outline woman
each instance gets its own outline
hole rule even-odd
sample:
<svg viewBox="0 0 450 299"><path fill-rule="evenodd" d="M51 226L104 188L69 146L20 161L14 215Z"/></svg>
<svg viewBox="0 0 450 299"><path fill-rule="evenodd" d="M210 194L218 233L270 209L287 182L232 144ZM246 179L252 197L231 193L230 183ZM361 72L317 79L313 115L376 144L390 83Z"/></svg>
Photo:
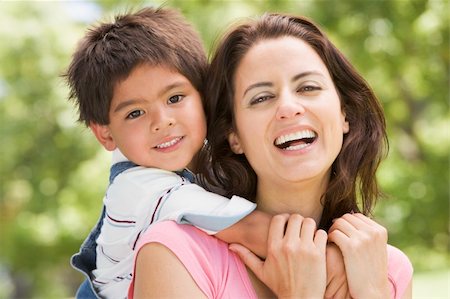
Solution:
<svg viewBox="0 0 450 299"><path fill-rule="evenodd" d="M216 181L229 195L236 194L254 200L260 210L273 214L287 213L292 214L274 217L270 228L267 258L263 261L241 246L233 243L229 248L238 254L248 267L248 274L239 259L220 242L199 232L195 228L178 226L172 223L163 223L149 231L141 240L141 249L136 258L135 287L129 290L138 297L153 296L220 297L272 297L324 298L326 285L325 244L327 239L338 246L343 254L350 296L354 298L410 298L412 270L409 260L402 252L387 244L387 231L368 217L379 194L375 174L386 144L385 122L381 106L368 85L344 57L315 25L303 18L269 13L256 20L237 26L223 38L212 59L207 92L208 135L213 175L210 181ZM316 228L316 223L329 234ZM193 244L184 249L181 244Z"/></svg>

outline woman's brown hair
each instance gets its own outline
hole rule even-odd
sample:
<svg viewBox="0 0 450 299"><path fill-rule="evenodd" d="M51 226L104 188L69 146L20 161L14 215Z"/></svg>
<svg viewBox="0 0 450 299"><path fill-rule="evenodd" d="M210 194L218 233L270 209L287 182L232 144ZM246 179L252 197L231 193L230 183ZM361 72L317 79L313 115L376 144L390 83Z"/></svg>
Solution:
<svg viewBox="0 0 450 299"><path fill-rule="evenodd" d="M238 25L223 37L213 56L207 78L206 93L206 110L208 125L208 144L212 169L208 170L210 181L214 181L223 188L228 196L239 195L254 201L256 195L257 177L244 155L236 155L231 151L227 138L230 132L235 131L233 108L234 87L233 82L237 67L248 51L256 44L265 40L289 36L301 39L310 45L321 58L328 69L340 98L342 108L350 125L350 131L344 137L342 149L333 164L329 185L321 200L324 206L320 227L328 229L331 224L331 220L351 211L369 214L380 194L375 174L380 162L388 148L384 115L380 104L369 85L319 28L306 18L280 14L266 14L259 18Z"/></svg>

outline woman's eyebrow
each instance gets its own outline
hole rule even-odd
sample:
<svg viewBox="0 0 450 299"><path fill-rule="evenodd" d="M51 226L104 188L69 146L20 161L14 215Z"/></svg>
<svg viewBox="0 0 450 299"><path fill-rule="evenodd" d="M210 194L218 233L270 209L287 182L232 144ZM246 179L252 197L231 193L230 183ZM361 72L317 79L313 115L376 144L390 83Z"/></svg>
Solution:
<svg viewBox="0 0 450 299"><path fill-rule="evenodd" d="M271 87L274 85L270 82L257 82L259 83L252 84L245 90L243 96L245 96L247 92L248 92L252 89L259 87Z"/></svg>
<svg viewBox="0 0 450 299"><path fill-rule="evenodd" d="M293 82L301 78L314 75L323 77L323 74L317 71L306 71L308 72L303 72L298 74L294 76L291 80ZM271 87L274 85L270 82L260 82L252 84L244 91L243 97L244 96L252 89L259 87Z"/></svg>
<svg viewBox="0 0 450 299"><path fill-rule="evenodd" d="M308 76L310 76L314 75L323 77L323 74L317 71L306 71L308 72L303 72L296 75L291 79L292 82L296 81L301 78Z"/></svg>

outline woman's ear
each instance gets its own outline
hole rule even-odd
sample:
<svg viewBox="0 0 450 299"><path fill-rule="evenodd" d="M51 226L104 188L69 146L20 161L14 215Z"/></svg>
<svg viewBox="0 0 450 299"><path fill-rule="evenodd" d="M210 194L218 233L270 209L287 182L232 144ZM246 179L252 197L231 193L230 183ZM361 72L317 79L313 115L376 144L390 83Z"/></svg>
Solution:
<svg viewBox="0 0 450 299"><path fill-rule="evenodd" d="M243 154L244 152L240 143L240 142L239 138L235 132L231 132L228 136L228 140L231 150L236 154Z"/></svg>
<svg viewBox="0 0 450 299"><path fill-rule="evenodd" d="M349 123L346 118L346 114L343 110L342 113L342 126L343 134L347 134L349 131Z"/></svg>
<svg viewBox="0 0 450 299"><path fill-rule="evenodd" d="M343 130L344 134L347 134L349 131L349 122L345 119L344 118L343 126Z"/></svg>
<svg viewBox="0 0 450 299"><path fill-rule="evenodd" d="M110 130L109 126L105 125L101 125L96 123L91 123L89 126L96 138L103 146L106 150L111 151L115 150L116 149L116 145L112 136Z"/></svg>

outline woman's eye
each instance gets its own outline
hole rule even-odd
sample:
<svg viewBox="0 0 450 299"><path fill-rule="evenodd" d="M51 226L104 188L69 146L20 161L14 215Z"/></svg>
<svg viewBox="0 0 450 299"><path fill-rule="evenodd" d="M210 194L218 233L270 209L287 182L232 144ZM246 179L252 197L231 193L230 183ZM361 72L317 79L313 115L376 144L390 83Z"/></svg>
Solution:
<svg viewBox="0 0 450 299"><path fill-rule="evenodd" d="M136 110L132 111L132 112L128 114L126 118L129 119L134 119L144 114L144 111L142 110Z"/></svg>
<svg viewBox="0 0 450 299"><path fill-rule="evenodd" d="M298 90L298 92L310 92L320 90L322 89L318 86L314 85L304 85L306 86L301 86Z"/></svg>
<svg viewBox="0 0 450 299"><path fill-rule="evenodd" d="M271 99L272 98L274 97L271 95L263 95L265 96L261 96L253 98L250 102L250 105L253 105L261 103Z"/></svg>
<svg viewBox="0 0 450 299"><path fill-rule="evenodd" d="M173 96L168 99L168 103L170 104L174 104L180 102L183 98L183 96L181 95L177 95Z"/></svg>

